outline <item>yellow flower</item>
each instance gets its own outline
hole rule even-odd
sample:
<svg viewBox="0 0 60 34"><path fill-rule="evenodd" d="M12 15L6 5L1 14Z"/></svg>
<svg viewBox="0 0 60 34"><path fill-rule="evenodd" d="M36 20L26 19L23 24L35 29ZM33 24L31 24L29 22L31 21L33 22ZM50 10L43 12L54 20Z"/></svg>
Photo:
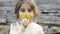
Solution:
<svg viewBox="0 0 60 34"><path fill-rule="evenodd" d="M29 21L31 17L30 16L30 15L25 13L25 15L24 13L21 17L22 19L27 18Z"/></svg>

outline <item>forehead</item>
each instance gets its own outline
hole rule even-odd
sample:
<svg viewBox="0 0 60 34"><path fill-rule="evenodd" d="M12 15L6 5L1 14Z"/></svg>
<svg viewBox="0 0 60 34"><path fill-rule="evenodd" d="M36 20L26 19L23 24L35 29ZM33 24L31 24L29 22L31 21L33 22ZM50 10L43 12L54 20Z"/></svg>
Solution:
<svg viewBox="0 0 60 34"><path fill-rule="evenodd" d="M31 8L29 4L27 3L23 3L21 6L21 8L25 8L26 9Z"/></svg>

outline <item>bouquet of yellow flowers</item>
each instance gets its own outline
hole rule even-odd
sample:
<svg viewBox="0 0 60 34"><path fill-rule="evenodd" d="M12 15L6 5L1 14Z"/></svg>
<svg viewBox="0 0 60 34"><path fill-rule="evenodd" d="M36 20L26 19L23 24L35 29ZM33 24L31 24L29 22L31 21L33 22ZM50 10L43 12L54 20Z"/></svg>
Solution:
<svg viewBox="0 0 60 34"><path fill-rule="evenodd" d="M29 14L24 13L21 17L22 19L27 18L29 21L31 17Z"/></svg>

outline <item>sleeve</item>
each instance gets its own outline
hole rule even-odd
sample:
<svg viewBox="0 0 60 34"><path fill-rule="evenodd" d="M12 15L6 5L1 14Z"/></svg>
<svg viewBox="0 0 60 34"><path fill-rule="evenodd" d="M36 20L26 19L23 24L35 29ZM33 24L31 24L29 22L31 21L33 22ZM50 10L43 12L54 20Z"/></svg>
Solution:
<svg viewBox="0 0 60 34"><path fill-rule="evenodd" d="M43 34L43 28L41 26L40 29L39 34Z"/></svg>
<svg viewBox="0 0 60 34"><path fill-rule="evenodd" d="M10 33L8 34L16 34L16 32L14 28L14 25L12 23L10 26Z"/></svg>

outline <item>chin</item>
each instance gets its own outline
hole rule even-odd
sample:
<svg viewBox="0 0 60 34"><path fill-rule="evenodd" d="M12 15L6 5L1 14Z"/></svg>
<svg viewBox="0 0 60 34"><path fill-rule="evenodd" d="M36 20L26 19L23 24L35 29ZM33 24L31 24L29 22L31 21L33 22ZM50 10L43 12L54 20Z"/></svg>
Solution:
<svg viewBox="0 0 60 34"><path fill-rule="evenodd" d="M24 24L24 26L28 26L28 24Z"/></svg>

